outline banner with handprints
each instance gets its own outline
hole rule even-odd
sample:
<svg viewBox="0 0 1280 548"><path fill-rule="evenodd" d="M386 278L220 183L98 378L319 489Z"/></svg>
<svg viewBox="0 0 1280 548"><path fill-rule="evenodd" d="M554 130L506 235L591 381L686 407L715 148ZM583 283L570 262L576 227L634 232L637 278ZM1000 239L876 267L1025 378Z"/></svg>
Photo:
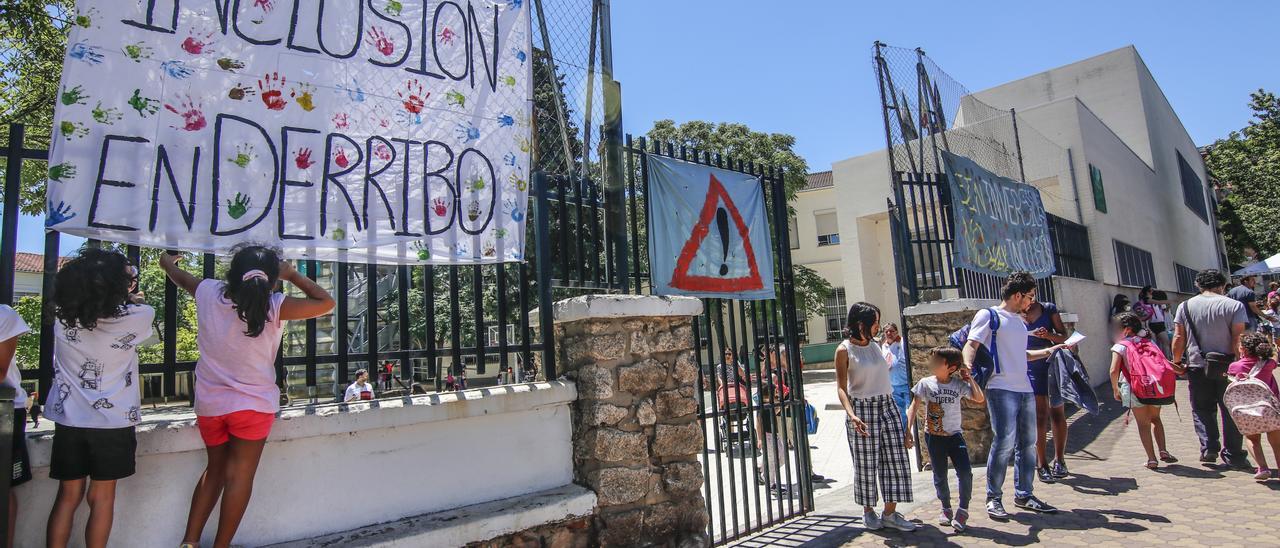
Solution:
<svg viewBox="0 0 1280 548"><path fill-rule="evenodd" d="M162 248L215 253L247 240L279 245L290 257L407 263L489 263L523 260L530 155L531 75L529 0L360 0L303 2L279 0L151 1L77 0L59 93L50 159L47 226L69 234Z"/></svg>
<svg viewBox="0 0 1280 548"><path fill-rule="evenodd" d="M1020 271L1028 272L1039 278L1051 275L1055 269L1054 260L1045 211L1039 190L1035 187L994 174L965 157L942 151L952 201L956 255L955 266L990 274L1003 275Z"/></svg>

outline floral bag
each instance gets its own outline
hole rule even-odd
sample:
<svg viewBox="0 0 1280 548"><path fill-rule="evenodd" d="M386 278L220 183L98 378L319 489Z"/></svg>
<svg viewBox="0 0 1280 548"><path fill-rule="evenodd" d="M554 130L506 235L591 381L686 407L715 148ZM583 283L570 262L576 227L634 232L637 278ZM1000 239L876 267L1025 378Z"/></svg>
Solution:
<svg viewBox="0 0 1280 548"><path fill-rule="evenodd" d="M1224 405L1230 410L1230 414L1240 432L1247 436L1280 430L1280 402L1267 384L1255 377L1266 362L1259 359L1245 379L1233 379L1225 391L1223 398Z"/></svg>

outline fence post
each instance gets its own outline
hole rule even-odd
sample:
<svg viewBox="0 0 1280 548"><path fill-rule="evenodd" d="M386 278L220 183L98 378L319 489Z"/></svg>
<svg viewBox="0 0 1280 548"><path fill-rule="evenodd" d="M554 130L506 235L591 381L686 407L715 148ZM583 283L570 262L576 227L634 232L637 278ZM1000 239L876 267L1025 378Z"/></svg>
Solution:
<svg viewBox="0 0 1280 548"><path fill-rule="evenodd" d="M610 0L598 0L600 5L599 18L601 45L601 66L603 74L604 118L603 142L605 150L605 180L606 234L614 251L615 264L611 265L613 272L614 287L624 293L628 293L630 272L628 241L626 223L626 195L625 191L626 177L623 162L623 138L621 86L613 77Z"/></svg>
<svg viewBox="0 0 1280 548"><path fill-rule="evenodd" d="M12 469L12 437L19 434L14 431L14 400L17 392L11 387L0 386L0 470L4 471L0 476L0 516L0 539L7 539L9 534L9 495L11 487Z"/></svg>
<svg viewBox="0 0 1280 548"><path fill-rule="evenodd" d="M0 220L3 224L0 234L0 259L6 267L0 269L0 304L13 305L13 288L15 280L15 272L13 267L15 259L20 197L20 189L25 131L24 124L10 123L9 128L9 137L6 158L6 176L4 185L4 196L3 215Z"/></svg>
<svg viewBox="0 0 1280 548"><path fill-rule="evenodd" d="M551 260L549 200L547 196L547 177L544 172L538 171L533 174L533 190L536 202L535 213L535 255L537 262L537 274L539 326L542 343L542 351L544 379L548 381L556 379L556 375L551 282L553 265Z"/></svg>

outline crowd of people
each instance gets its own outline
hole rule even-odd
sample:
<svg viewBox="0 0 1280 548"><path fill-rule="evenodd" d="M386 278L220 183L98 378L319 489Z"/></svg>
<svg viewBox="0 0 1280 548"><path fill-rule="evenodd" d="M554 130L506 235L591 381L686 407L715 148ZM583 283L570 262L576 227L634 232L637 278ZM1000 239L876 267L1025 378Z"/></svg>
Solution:
<svg viewBox="0 0 1280 548"><path fill-rule="evenodd" d="M986 406L993 435L987 465L985 512L993 520L1011 519L1002 497L1008 466L1014 466L1013 505L1033 512L1052 513L1058 510L1035 495L1036 479L1048 484L1070 475L1064 457L1067 435L1065 402L1094 412L1098 407L1093 388L1068 341L1070 336L1055 304L1037 300L1035 279L1027 273L1014 273L1004 282L1000 305L976 312L970 323L951 336L951 344L928 350L928 375L909 387L894 374L907 364L896 325L887 325L879 345L875 339L881 331L879 309L862 301L848 309L846 337L835 352L837 396L846 415L846 431L855 470L854 501L863 507L865 528L913 531L919 527L896 511L898 504L913 501L909 454L921 427L941 511L937 522L960 531L966 530L973 487L968 447L961 428L962 401ZM1145 286L1134 301L1121 294L1112 302L1111 396L1132 413L1149 469L1179 461L1167 448L1160 408L1174 403L1177 378L1186 377L1202 461L1253 470L1259 482L1277 477L1263 453L1264 436L1280 466L1280 391L1274 378L1276 337L1280 332L1280 285L1273 283L1264 299L1256 293L1257 278L1245 277L1229 292L1227 276L1216 270L1205 270L1196 276L1197 294L1174 308L1167 294ZM957 473L958 495L952 506L949 471ZM1052 433L1052 460L1046 436Z"/></svg>

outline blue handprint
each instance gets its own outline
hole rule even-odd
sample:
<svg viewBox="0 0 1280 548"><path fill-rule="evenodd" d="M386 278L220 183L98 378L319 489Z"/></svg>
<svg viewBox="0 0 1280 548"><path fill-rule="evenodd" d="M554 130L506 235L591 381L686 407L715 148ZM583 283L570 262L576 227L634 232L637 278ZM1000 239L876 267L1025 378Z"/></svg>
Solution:
<svg viewBox="0 0 1280 548"><path fill-rule="evenodd" d="M98 47L90 45L85 41L80 41L70 47L67 54L71 58L83 61L89 64L94 65L101 63L104 58Z"/></svg>
<svg viewBox="0 0 1280 548"><path fill-rule="evenodd" d="M50 200L48 206L45 226L50 227L64 222L76 216L76 213L72 211L71 207L64 202L60 201L57 207L54 207Z"/></svg>
<svg viewBox="0 0 1280 548"><path fill-rule="evenodd" d="M522 64L526 62L527 58L527 54L523 49L517 48L512 48L511 51L512 55Z"/></svg>
<svg viewBox="0 0 1280 548"><path fill-rule="evenodd" d="M351 102L364 102L366 98L364 91L355 78L353 78L352 83L350 87L344 84L339 84L336 88L336 92L340 94L345 94Z"/></svg>
<svg viewBox="0 0 1280 548"><path fill-rule="evenodd" d="M504 164L513 167L518 167L518 160L516 156L512 152L508 152L503 158Z"/></svg>
<svg viewBox="0 0 1280 548"><path fill-rule="evenodd" d="M504 210L510 217L514 221L518 223L523 221L525 217L525 211L521 208L519 208L514 200L508 199L504 201Z"/></svg>
<svg viewBox="0 0 1280 548"><path fill-rule="evenodd" d="M498 122L501 127L509 127L515 124L515 119L511 116L507 114L503 113L496 117Z"/></svg>
<svg viewBox="0 0 1280 548"><path fill-rule="evenodd" d="M184 79L192 75L194 71L179 60L172 60L161 63L161 69L170 77L176 79Z"/></svg>
<svg viewBox="0 0 1280 548"><path fill-rule="evenodd" d="M459 141L463 143L469 143L478 140L481 136L480 130L475 125L470 122L457 124L455 131Z"/></svg>
<svg viewBox="0 0 1280 548"><path fill-rule="evenodd" d="M509 9L520 10L523 4L523 0L506 0L506 4Z"/></svg>

